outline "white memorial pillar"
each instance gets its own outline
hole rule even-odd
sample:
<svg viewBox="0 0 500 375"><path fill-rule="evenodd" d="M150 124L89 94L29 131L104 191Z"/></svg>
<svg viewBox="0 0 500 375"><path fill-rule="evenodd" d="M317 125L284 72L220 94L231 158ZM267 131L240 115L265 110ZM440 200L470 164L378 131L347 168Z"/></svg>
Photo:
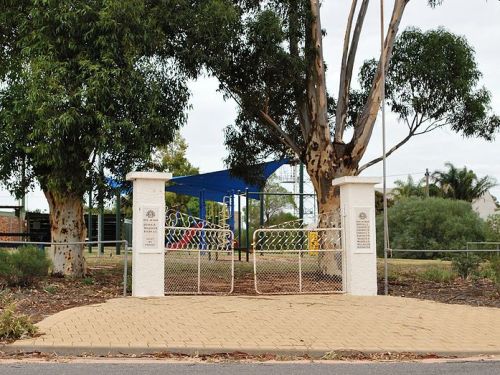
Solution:
<svg viewBox="0 0 500 375"><path fill-rule="evenodd" d="M151 297L164 296L164 252L165 230L165 183L173 176L169 173L147 172L131 172L125 177L129 181L133 181L133 220L132 261L132 296L139 297Z"/></svg>
<svg viewBox="0 0 500 375"><path fill-rule="evenodd" d="M372 296L377 295L377 269L375 215L375 194L374 185L381 183L380 178L347 176L335 179L332 185L340 187L340 203L344 216L344 224L345 290L347 294L363 296Z"/></svg>

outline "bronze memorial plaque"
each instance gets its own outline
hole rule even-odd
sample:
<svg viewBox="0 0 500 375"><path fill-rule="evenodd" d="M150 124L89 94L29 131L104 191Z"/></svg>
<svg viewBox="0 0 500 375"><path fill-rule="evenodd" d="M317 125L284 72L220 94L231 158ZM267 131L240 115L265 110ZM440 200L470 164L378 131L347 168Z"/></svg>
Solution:
<svg viewBox="0 0 500 375"><path fill-rule="evenodd" d="M367 250L371 250L371 233L370 212L370 208L359 207L355 209L355 222L356 244L356 249L366 252Z"/></svg>
<svg viewBox="0 0 500 375"><path fill-rule="evenodd" d="M143 249L152 250L158 249L159 247L158 239L159 235L159 207L155 206L143 206L143 222L142 220L143 228Z"/></svg>

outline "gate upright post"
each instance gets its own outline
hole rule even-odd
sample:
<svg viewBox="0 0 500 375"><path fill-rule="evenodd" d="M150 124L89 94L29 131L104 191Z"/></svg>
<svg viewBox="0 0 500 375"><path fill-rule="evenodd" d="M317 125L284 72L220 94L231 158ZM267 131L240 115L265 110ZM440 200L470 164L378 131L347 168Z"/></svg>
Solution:
<svg viewBox="0 0 500 375"><path fill-rule="evenodd" d="M165 277L164 270L165 264L164 260L165 230L165 183L173 176L169 173L147 172L131 172L125 177L129 181L133 181L133 227L132 250L132 296L139 297L155 297L164 296L164 283Z"/></svg>
<svg viewBox="0 0 500 375"><path fill-rule="evenodd" d="M250 235L249 220L250 201L249 198L249 190L247 187L245 190L246 205L245 208L245 214L246 232L246 261L249 262L250 242L249 233Z"/></svg>
<svg viewBox="0 0 500 375"><path fill-rule="evenodd" d="M359 177L348 176L335 179L332 185L340 187L340 204L345 218L343 223L344 249L344 278L345 292L352 295L367 296L377 295L377 270L375 216L375 194L374 185L381 182L379 178Z"/></svg>
<svg viewBox="0 0 500 375"><path fill-rule="evenodd" d="M238 197L238 260L241 261L241 249L242 245L241 236L242 232L241 227L242 223L241 212L242 214L241 203L241 191L239 190L237 191Z"/></svg>

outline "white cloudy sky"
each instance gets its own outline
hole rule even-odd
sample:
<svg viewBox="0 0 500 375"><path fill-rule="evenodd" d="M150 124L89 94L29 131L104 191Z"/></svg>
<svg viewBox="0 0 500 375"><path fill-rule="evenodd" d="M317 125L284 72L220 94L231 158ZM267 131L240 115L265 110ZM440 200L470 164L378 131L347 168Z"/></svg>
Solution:
<svg viewBox="0 0 500 375"><path fill-rule="evenodd" d="M479 67L483 74L482 84L492 92L494 112L500 113L500 2L495 0L446 0L443 6L433 10L426 6L426 0L410 0L402 24L401 30L411 25L418 26L424 30L442 26L455 33L464 35L475 50ZM393 180L412 174L417 178L421 177L426 168L433 170L442 168L444 163L449 161L458 166L467 166L480 175L487 174L496 178L500 183L500 132L495 142L464 138L444 129L414 139L394 154L388 161L389 186ZM190 85L192 93L191 103L193 107L189 114L187 125L183 128L182 133L189 143L188 156L191 162L205 172L224 168L225 149L223 143L223 128L235 118L236 108L233 102L224 102L221 95L216 93L217 83L214 79L201 79ZM324 0L322 10L323 27L328 31L324 42L325 58L329 68L327 81L330 92L336 94L338 87L337 79L341 53L341 44L350 0ZM359 48L357 61L358 67L365 59L377 56L379 49L379 0L372 0ZM393 116L388 116L388 147L404 136L404 126L400 126ZM375 130L369 147L365 156L366 162L381 154L381 131L379 125ZM33 192L28 197L28 208L47 210L47 205L41 192ZM368 169L364 175L382 176L381 164ZM6 204L13 201L3 190L0 194L0 204ZM386 20L389 19L393 1L386 0ZM492 192L500 198L500 187L495 187Z"/></svg>

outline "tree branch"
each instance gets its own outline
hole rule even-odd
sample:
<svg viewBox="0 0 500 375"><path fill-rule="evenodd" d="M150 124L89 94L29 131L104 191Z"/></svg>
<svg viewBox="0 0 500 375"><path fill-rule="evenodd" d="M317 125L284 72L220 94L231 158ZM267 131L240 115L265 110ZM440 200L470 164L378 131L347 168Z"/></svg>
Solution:
<svg viewBox="0 0 500 375"><path fill-rule="evenodd" d="M259 110L257 116L261 121L265 125L271 130L276 132L279 134L281 142L286 146L290 148L300 157L301 153L301 150L298 146L282 128L265 112L263 110ZM243 111L247 111L242 103L237 96L239 90L231 90L225 82L219 81L225 89L228 94L232 97L241 109Z"/></svg>
<svg viewBox="0 0 500 375"><path fill-rule="evenodd" d="M308 63L308 71L309 71L307 88L308 102L312 128L320 127L319 132L326 143L331 143L330 129L328 125L327 105L326 84L325 72L323 55L322 36L320 13L320 7L319 0L310 0L311 12L310 37L311 37L311 57Z"/></svg>
<svg viewBox="0 0 500 375"><path fill-rule="evenodd" d="M283 143L290 148L300 157L301 155L301 149L297 145L283 129L266 113L260 109L259 113L259 117L263 123L273 130L277 132L280 136Z"/></svg>
<svg viewBox="0 0 500 375"><path fill-rule="evenodd" d="M386 151L386 157L390 156L391 154L397 150L406 143L407 143L409 139L413 136L418 134L411 132L406 136L406 137L397 144L391 148L387 153ZM361 167L358 169L357 174L359 174L366 169L375 164L383 160L383 156L376 158L365 164Z"/></svg>
<svg viewBox="0 0 500 375"><path fill-rule="evenodd" d="M379 60L377 71L367 101L361 114L358 118L350 145L352 148L351 155L353 162L359 162L365 152L370 139L377 116L382 98L381 99L382 83L382 69L387 72L394 43L405 8L409 0L395 0L393 11L384 43L384 48L383 52L384 58ZM385 67L380 66L383 59L385 62Z"/></svg>
<svg viewBox="0 0 500 375"><path fill-rule="evenodd" d="M434 122L432 123L423 130L417 133L417 131L422 124L426 121L422 118L417 125L412 125L412 128L409 133L406 137L387 152L385 156L389 156L407 142L411 137L425 134L431 132L436 129L444 126L450 123L445 122L444 123ZM383 159L383 157L379 157L372 160L364 165L358 169L358 174L362 172L362 171L379 162ZM415 115L413 123L415 122Z"/></svg>
<svg viewBox="0 0 500 375"><path fill-rule="evenodd" d="M341 70L339 91L338 102L336 110L336 119L335 134L334 138L336 142L342 142L343 135L345 128L347 116L347 111L349 96L349 91L352 78L353 69L359 41L361 32L368 6L370 0L363 0L358 15L353 35L352 41L350 41L350 36L353 19L357 3L357 0L353 0L349 16L344 39L344 47Z"/></svg>
<svg viewBox="0 0 500 375"><path fill-rule="evenodd" d="M291 1L288 15L289 19L289 44L290 54L293 58L298 59L300 58L299 53L299 38L298 36L299 32L298 25L299 21L297 1ZM310 123L307 110L307 105L303 96L303 87L300 81L294 85L294 93L296 104L296 108L303 138L306 139L307 135L310 130Z"/></svg>

